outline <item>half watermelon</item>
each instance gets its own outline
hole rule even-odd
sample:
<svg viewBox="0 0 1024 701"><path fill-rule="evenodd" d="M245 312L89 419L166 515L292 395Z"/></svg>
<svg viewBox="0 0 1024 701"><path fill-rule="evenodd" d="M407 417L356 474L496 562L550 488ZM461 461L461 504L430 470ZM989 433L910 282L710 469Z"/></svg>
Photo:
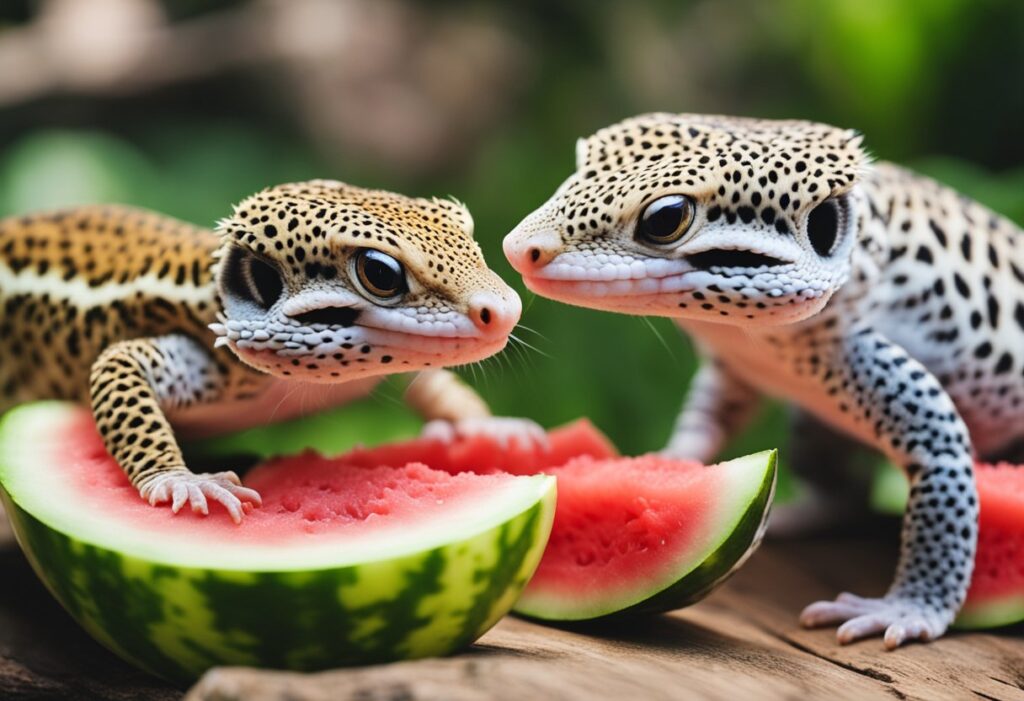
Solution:
<svg viewBox="0 0 1024 701"><path fill-rule="evenodd" d="M775 486L776 453L771 450L711 466L650 456L620 459L609 441L586 421L579 421L549 433L550 453L516 447L508 451L483 436L460 440L449 446L423 439L349 452L341 460L362 466L399 465L418 459L434 468L452 472L471 470L484 474L508 471L524 474L544 472L556 476L558 483L557 509L552 534L540 566L514 609L522 615L553 621L585 620L627 613L655 613L679 608L699 600L732 573L760 542Z"/></svg>
<svg viewBox="0 0 1024 701"><path fill-rule="evenodd" d="M253 665L304 670L446 654L468 645L508 612L538 564L551 527L555 502L553 477L443 472L409 460L396 467L358 467L310 454L276 460L252 470L245 482L261 491L264 503L237 526L219 509L206 518L145 505L102 446L88 411L57 402L20 407L7 415L0 426L0 489L19 542L43 581L78 622L103 643L128 660L165 678L185 682L214 665Z"/></svg>

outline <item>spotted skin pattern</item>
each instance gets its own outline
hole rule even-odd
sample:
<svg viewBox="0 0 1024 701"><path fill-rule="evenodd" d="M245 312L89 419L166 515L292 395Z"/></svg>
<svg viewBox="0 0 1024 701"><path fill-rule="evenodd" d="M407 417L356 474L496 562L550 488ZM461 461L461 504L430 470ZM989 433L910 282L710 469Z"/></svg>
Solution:
<svg viewBox="0 0 1024 701"><path fill-rule="evenodd" d="M472 220L463 206L451 201L420 199L323 180L270 187L241 202L215 233L158 214L120 206L95 206L0 220L0 412L20 402L53 397L90 403L105 445L146 500L208 514L210 501L222 504L237 523L260 495L241 486L233 472L195 475L185 466L175 430L209 434L282 419L366 394L383 375L421 370L423 389L409 390L409 400L427 418L453 422L450 432L513 432L528 439L539 432L530 422L490 417L486 405L453 375L439 368L479 360L501 350L520 314L519 297L488 268L472 235ZM395 293L385 298L372 293L356 269L369 251L387 254L396 267Z"/></svg>
<svg viewBox="0 0 1024 701"><path fill-rule="evenodd" d="M883 598L867 599L848 594L809 606L801 617L805 625L837 624L840 643L880 633L889 649L911 639L930 640L942 635L964 601L976 547L978 506L972 459L1005 456L1022 439L1021 406L1024 393L1024 271L1024 237L1013 223L942 185L888 163L871 163L856 132L814 123L697 115L649 114L605 128L577 144L577 170L552 197L505 238L505 254L535 293L571 304L617 312L669 316L694 339L704 359L665 453L709 462L743 423L762 394L784 399L809 416L904 466L912 488L903 528L901 554L894 582ZM647 209L681 195L693 207L677 218L684 233L667 245L650 236ZM849 456L842 440L829 461L842 471Z"/></svg>

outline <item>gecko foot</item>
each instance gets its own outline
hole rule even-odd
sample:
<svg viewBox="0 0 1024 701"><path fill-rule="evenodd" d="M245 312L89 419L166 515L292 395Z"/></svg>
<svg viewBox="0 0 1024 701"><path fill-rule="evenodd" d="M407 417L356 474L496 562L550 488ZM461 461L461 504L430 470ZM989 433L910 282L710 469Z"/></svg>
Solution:
<svg viewBox="0 0 1024 701"><path fill-rule="evenodd" d="M839 644L847 644L859 639L883 633L885 647L891 650L910 640L930 641L942 636L953 618L952 614L909 597L892 595L881 598L865 598L843 592L833 601L820 601L807 606L800 615L800 623L806 627L818 627L838 623L837 637Z"/></svg>
<svg viewBox="0 0 1024 701"><path fill-rule="evenodd" d="M220 503L228 512L234 522L240 523L245 512L245 504L261 505L261 498L257 491L242 486L235 472L228 472L197 474L181 471L176 471L156 476L143 487L141 494L152 506L171 501L171 511L177 514L187 501L193 512L205 515L209 513L208 500Z"/></svg>
<svg viewBox="0 0 1024 701"><path fill-rule="evenodd" d="M538 448L546 451L549 446L546 432L540 425L530 419L507 417L478 417L451 422L446 420L435 420L429 422L423 427L422 437L449 443L458 438L465 438L475 436L485 436L495 441L504 449L516 445L525 448Z"/></svg>
<svg viewBox="0 0 1024 701"><path fill-rule="evenodd" d="M660 456L674 460L691 460L706 464L718 453L721 446L721 440L715 431L709 429L701 432L691 431L681 431L673 435L667 446L658 452Z"/></svg>

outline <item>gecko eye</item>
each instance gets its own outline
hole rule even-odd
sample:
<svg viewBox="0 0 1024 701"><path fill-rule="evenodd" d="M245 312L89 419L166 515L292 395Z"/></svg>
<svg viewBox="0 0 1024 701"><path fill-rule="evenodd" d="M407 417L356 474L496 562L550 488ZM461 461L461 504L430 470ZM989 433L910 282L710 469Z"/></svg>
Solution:
<svg viewBox="0 0 1024 701"><path fill-rule="evenodd" d="M281 276L274 266L260 258L236 247L229 255L225 263L223 282L226 290L239 299L252 302L266 310L273 306L283 293L283 284Z"/></svg>
<svg viewBox="0 0 1024 701"><path fill-rule="evenodd" d="M676 242L687 232L694 218L694 208L693 201L688 197L681 195L670 195L655 200L646 206L641 215L638 225L637 234L639 238L648 243L656 245L664 245Z"/></svg>
<svg viewBox="0 0 1024 701"><path fill-rule="evenodd" d="M833 251L844 217L844 211L840 202L834 199L827 199L809 212L806 225L808 239L815 252L822 257L828 257Z"/></svg>
<svg viewBox="0 0 1024 701"><path fill-rule="evenodd" d="M408 290L404 270L402 264L391 256L373 249L361 249L353 258L354 278L359 288L368 296L379 301L395 300Z"/></svg>

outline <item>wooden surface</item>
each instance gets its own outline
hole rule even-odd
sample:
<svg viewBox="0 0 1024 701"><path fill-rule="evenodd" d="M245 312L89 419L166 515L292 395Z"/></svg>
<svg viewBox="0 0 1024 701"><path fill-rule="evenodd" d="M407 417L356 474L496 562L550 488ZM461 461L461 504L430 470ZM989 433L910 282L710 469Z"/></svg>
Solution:
<svg viewBox="0 0 1024 701"><path fill-rule="evenodd" d="M301 701L351 699L362 701L432 699L449 701L559 699L1024 699L1024 627L1013 628L994 634L952 634L934 644L912 646L887 654L877 639L842 648L835 644L832 631L803 631L795 623L798 609L812 599L829 596L844 587L866 594L881 592L892 567L897 531L889 524L873 536L836 536L808 541L766 544L727 585L696 606L671 615L598 627L555 629L512 618L506 619L468 652L455 658L307 675L228 669L211 670L186 696L190 700ZM0 545L0 699L100 698L105 699L178 699L183 694L126 667L83 635L43 590L16 549Z"/></svg>

